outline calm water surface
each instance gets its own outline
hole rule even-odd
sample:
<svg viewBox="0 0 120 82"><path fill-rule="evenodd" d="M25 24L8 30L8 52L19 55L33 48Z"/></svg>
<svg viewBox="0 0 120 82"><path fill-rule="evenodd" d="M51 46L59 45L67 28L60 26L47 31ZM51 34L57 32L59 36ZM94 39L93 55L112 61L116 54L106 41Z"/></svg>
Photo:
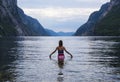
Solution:
<svg viewBox="0 0 120 82"><path fill-rule="evenodd" d="M120 82L120 37L18 37L16 38L12 38L14 39L8 38L8 40L2 39L0 39L0 82ZM65 53L65 58L64 65L62 65L58 64L57 57L57 52L53 55L51 61L49 58L49 54L55 49L58 44L58 40L63 40L65 48L74 55L72 60L69 55ZM59 73L63 73L63 75L59 75Z"/></svg>

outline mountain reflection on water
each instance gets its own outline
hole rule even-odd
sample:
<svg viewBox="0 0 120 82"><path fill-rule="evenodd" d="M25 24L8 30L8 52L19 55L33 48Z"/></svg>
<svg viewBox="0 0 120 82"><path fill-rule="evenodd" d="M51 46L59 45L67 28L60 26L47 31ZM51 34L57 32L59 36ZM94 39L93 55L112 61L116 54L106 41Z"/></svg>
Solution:
<svg viewBox="0 0 120 82"><path fill-rule="evenodd" d="M0 38L0 82L118 82L120 79L120 37L106 37L108 36L100 37L91 36L93 37L10 37L6 39L4 38ZM55 49L58 44L58 40L63 40L65 46L67 50L73 54L73 59L70 59L69 55L65 54L65 61L61 63L57 61L57 53L56 53L52 56L52 60L50 59L49 58L49 54Z"/></svg>
<svg viewBox="0 0 120 82"><path fill-rule="evenodd" d="M17 49L16 49L13 51L11 51L12 48L17 47L16 43L13 41L16 39L12 38L0 38L0 82L9 81L10 81L10 82L14 80L16 76L15 77L14 70L12 70L11 63L15 61L17 58L17 53L16 55L17 50L16 52Z"/></svg>

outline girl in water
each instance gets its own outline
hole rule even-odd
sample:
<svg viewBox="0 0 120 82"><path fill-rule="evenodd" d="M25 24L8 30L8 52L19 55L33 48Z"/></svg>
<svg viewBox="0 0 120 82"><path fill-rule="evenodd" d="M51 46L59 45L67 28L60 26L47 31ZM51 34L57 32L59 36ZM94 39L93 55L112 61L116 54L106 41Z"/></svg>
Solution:
<svg viewBox="0 0 120 82"><path fill-rule="evenodd" d="M59 42L59 46L57 47L56 48L49 56L51 60L52 53L53 55L58 49L58 58L59 62L60 60L64 61L65 56L64 55L64 51L70 55L72 59L72 56L73 58L72 54L67 51L63 45L63 41L61 39Z"/></svg>

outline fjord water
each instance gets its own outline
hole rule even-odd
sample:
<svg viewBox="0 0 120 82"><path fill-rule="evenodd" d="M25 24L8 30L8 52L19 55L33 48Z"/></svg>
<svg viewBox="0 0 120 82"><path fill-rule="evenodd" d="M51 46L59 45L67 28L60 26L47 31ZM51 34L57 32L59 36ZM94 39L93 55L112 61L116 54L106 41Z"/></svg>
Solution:
<svg viewBox="0 0 120 82"><path fill-rule="evenodd" d="M104 36L106 37L99 37L94 36L90 37L19 37L13 38L11 41L11 38L5 39L1 39L0 42L0 82L119 82L120 80L120 37L110 37ZM58 41L63 39L64 45L68 51L72 53L73 57L73 59L70 58L68 54L65 53L65 60L63 65L62 63L62 66L58 64L57 57L57 52L53 55L51 60L49 59L49 55L58 45ZM63 76L58 74L62 72Z"/></svg>

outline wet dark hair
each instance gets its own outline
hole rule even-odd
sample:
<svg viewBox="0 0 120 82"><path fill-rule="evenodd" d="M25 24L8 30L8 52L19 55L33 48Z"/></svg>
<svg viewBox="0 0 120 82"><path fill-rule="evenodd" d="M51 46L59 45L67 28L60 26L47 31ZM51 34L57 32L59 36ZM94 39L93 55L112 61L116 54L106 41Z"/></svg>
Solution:
<svg viewBox="0 0 120 82"><path fill-rule="evenodd" d="M63 41L61 40L59 40L59 46L63 46Z"/></svg>

